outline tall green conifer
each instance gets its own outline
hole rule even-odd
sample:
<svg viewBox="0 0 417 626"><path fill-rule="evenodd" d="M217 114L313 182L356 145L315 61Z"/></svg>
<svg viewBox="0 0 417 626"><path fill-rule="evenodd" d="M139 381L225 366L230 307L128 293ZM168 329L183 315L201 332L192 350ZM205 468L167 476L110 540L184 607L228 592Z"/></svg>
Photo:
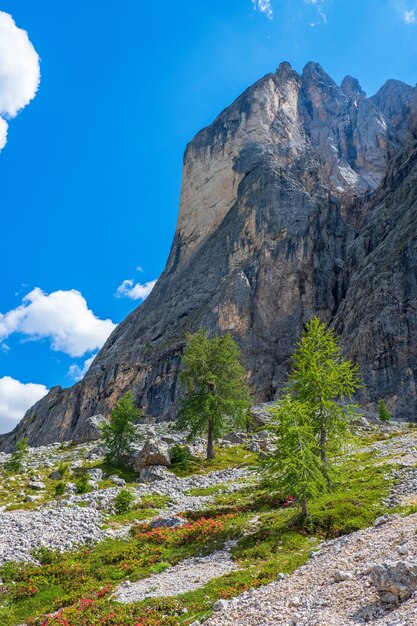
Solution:
<svg viewBox="0 0 417 626"><path fill-rule="evenodd" d="M358 368L348 360L344 360L338 340L333 331L327 328L316 316L307 324L301 340L293 357L293 366L287 389L292 396L310 407L313 427L319 436L320 452L324 467L328 466L328 449L336 450L343 441L343 436L347 433L351 419L355 412L355 405L349 403L353 395L360 386ZM329 474L325 468L328 483L330 484Z"/></svg>
<svg viewBox="0 0 417 626"><path fill-rule="evenodd" d="M249 407L249 392L245 381L246 373L240 361L241 357L238 347L230 334L209 338L206 331L202 330L194 334L187 335L187 344L183 357L180 379L184 392L184 396L178 418L178 427L190 430L190 438L203 434L207 435L207 459L215 458L214 440L224 434L228 428L245 426Z"/></svg>
<svg viewBox="0 0 417 626"><path fill-rule="evenodd" d="M261 470L284 496L294 496L300 504L304 517L308 517L308 501L325 491L327 487L318 442L312 422L309 406L287 394L271 411L272 423L271 428L275 436L276 450L274 454L261 465Z"/></svg>

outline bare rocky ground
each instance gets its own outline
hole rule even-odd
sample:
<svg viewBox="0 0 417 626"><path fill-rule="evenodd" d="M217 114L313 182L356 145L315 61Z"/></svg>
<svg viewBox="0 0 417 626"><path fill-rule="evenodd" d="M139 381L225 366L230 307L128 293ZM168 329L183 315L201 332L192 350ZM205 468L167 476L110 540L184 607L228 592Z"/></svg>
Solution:
<svg viewBox="0 0 417 626"><path fill-rule="evenodd" d="M0 513L0 565L8 561L33 561L32 551L42 546L54 549L68 550L78 545L99 541L108 537L123 536L129 533L132 524L124 524L121 528L115 529L109 528L103 529L104 516L102 511L111 510L114 499L120 491L121 487L114 487L83 495L71 497L63 501L53 501L46 507L33 510L19 510ZM159 512L165 516L174 516L179 512L203 509L213 502L212 496L196 496L186 495L187 491L193 488L204 488L224 484L227 491L233 491L243 487L242 479L247 479L247 469L232 469L212 472L205 475L186 478L178 478L170 474L167 479L148 485L140 484L131 489L139 501L143 495L168 495L170 500L167 506Z"/></svg>
<svg viewBox="0 0 417 626"><path fill-rule="evenodd" d="M92 491L86 494L76 494L71 472L103 461L104 451L97 441L74 446L58 443L30 449L25 473L11 476L2 473L2 465L11 456L0 452L0 566L8 561L34 561L33 551L41 547L63 550L69 550L77 546L101 541L107 537L124 536L128 534L132 525L128 523L121 524L118 528L106 527L106 516L114 512L114 500L127 483L116 476L105 476L100 469L88 469ZM180 478L162 467L161 478L152 482L138 482L127 485L139 503L144 496L168 496L168 503L157 513L169 517L183 511L201 510L213 503L213 497L209 495L191 495L189 491L223 485L226 492L240 489L250 478L245 468L233 468ZM172 433L169 425L163 424L154 427L146 425L137 427L138 448L151 438L161 441L165 437L173 443L184 442L185 434ZM61 498L56 498L45 483L49 481L52 490L56 482L45 479L62 463L66 463L70 472L64 479L67 485L67 493ZM201 454L205 442L196 440L193 453ZM113 484L109 487L101 487L103 478ZM24 507L29 503L32 508L28 511ZM225 446L233 445L225 441ZM11 506L17 510L10 510Z"/></svg>
<svg viewBox="0 0 417 626"><path fill-rule="evenodd" d="M187 559L177 565L170 568L165 571L134 583L123 583L119 588L116 596L118 601L125 603L135 602L150 597L172 597L201 587L211 580L237 569L236 565L233 561L229 551L225 549L204 557L196 557Z"/></svg>
<svg viewBox="0 0 417 626"><path fill-rule="evenodd" d="M390 561L406 560L415 562L417 558L417 514L404 518L396 517L383 524L323 544L315 556L291 575L269 585L247 593L224 604L224 608L206 622L205 626L287 626L293 624L304 626L349 626L368 622L380 626L412 626L417 624L417 602L414 596L398 606L391 607L379 601L379 596L370 578L370 573L374 565Z"/></svg>
<svg viewBox="0 0 417 626"><path fill-rule="evenodd" d="M16 511L0 514L0 564L10 561L33 561L32 550L44 546L54 549L68 550L82 543L96 542L105 538L106 534L101 528L102 524L102 515L90 508L73 507L69 508L53 508L31 511Z"/></svg>

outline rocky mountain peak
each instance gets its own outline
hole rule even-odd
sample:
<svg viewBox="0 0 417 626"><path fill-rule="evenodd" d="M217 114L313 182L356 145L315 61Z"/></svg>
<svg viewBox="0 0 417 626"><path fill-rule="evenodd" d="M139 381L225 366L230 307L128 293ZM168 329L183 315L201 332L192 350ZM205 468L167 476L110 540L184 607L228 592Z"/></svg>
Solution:
<svg viewBox="0 0 417 626"><path fill-rule="evenodd" d="M90 416L108 413L121 394L130 389L147 415L159 420L175 417L180 395L178 375L186 332L205 327L211 333L232 331L243 352L254 397L261 401L274 399L286 378L289 361L304 323L315 314L336 325L347 354L360 364L366 387L362 400L372 403L384 397L392 409L402 415L406 407L417 407L415 383L417 368L411 347L417 343L415 312L417 308L416 265L417 152L413 143L417 117L417 92L400 81L388 81L374 97L368 99L356 79L347 76L339 87L318 63L308 63L300 75L286 62L256 82L190 141L185 152L178 224L167 266L148 299L120 323L101 350L85 378L69 390L55 388L31 409L13 434L3 437L1 447L8 448L24 432L34 444L72 438Z"/></svg>
<svg viewBox="0 0 417 626"><path fill-rule="evenodd" d="M362 89L361 85L357 79L347 74L344 78L341 84L341 89L348 99L350 101L357 102L361 97L366 97L366 93Z"/></svg>
<svg viewBox="0 0 417 626"><path fill-rule="evenodd" d="M299 78L299 76L295 70L294 71L290 63L286 61L280 63L276 70L275 75L276 73L277 80L281 80L284 81L288 79L288 77L295 77Z"/></svg>
<svg viewBox="0 0 417 626"><path fill-rule="evenodd" d="M393 146L397 149L407 144L410 138L410 130L412 123L410 115L413 101L416 96L416 90L409 85L401 81L389 79L371 99L371 100L384 115Z"/></svg>

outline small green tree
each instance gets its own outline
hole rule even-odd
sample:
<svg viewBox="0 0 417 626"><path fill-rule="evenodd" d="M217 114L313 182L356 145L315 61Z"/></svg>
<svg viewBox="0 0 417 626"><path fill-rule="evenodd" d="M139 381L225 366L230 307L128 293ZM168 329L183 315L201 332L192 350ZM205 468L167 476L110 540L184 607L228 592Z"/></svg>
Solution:
<svg viewBox="0 0 417 626"><path fill-rule="evenodd" d="M304 519L308 517L308 501L326 490L327 486L320 453L319 445L314 426L311 420L311 411L309 406L295 399L288 393L270 411L272 420L270 427L275 436L276 450L274 454L260 465L260 471L286 496L294 496L301 507Z"/></svg>
<svg viewBox="0 0 417 626"><path fill-rule="evenodd" d="M80 478L76 481L75 485L76 484L77 493L81 494L85 494L90 492L91 490L90 479L88 474L85 473L80 476Z"/></svg>
<svg viewBox="0 0 417 626"><path fill-rule="evenodd" d="M184 470L188 468L193 459L192 455L187 446L176 444L170 449L171 465L172 467Z"/></svg>
<svg viewBox="0 0 417 626"><path fill-rule="evenodd" d="M64 481L60 481L56 483L55 488L55 495L58 497L60 497L65 494L66 490L66 484Z"/></svg>
<svg viewBox="0 0 417 626"><path fill-rule="evenodd" d="M140 416L140 412L135 405L132 392L128 392L118 400L111 414L111 418L110 422L105 422L101 427L101 431L104 445L107 449L106 460L115 465L121 465L124 459L130 450L130 447L135 438L135 433L134 424Z"/></svg>
<svg viewBox="0 0 417 626"><path fill-rule="evenodd" d="M183 357L180 381L185 392L178 418L178 428L190 429L190 438L203 434L207 434L207 459L215 459L214 440L223 435L228 427L245 427L250 403L245 371L240 361L240 352L236 343L229 334L209 338L206 331L202 330L194 334L187 334L187 344Z"/></svg>
<svg viewBox="0 0 417 626"><path fill-rule="evenodd" d="M114 510L117 515L122 515L127 513L131 511L136 501L135 497L132 492L128 489L122 489L117 495L114 500Z"/></svg>
<svg viewBox="0 0 417 626"><path fill-rule="evenodd" d="M351 419L355 414L356 406L349 402L355 392L361 386L357 367L348 360L344 360L338 340L333 331L327 328L316 316L307 324L301 340L293 357L293 367L287 388L288 392L295 398L310 407L312 419L312 424L318 434L322 461L328 484L330 485L330 479L328 469L328 448L337 449L343 441L343 436L347 433Z"/></svg>
<svg viewBox="0 0 417 626"><path fill-rule="evenodd" d="M378 404L379 419L382 421L388 421L392 419L392 416L389 410L386 405L385 400L381 399Z"/></svg>
<svg viewBox="0 0 417 626"><path fill-rule="evenodd" d="M16 445L14 450L10 458L5 465L6 471L11 472L22 472L25 467L25 462L27 458L28 452L28 442L27 437L23 437Z"/></svg>

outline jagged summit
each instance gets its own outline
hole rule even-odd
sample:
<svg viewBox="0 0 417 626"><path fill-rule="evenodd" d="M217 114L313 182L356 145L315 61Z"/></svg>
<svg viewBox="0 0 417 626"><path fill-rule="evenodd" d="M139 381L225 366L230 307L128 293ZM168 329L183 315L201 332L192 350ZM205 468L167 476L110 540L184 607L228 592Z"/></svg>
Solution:
<svg viewBox="0 0 417 626"><path fill-rule="evenodd" d="M116 328L94 361L85 378L70 389L55 388L31 409L13 433L0 439L4 449L25 433L34 445L70 438L90 415L108 413L120 395L130 388L147 414L159 420L176 417L179 396L178 375L185 333L204 326L212 333L230 330L242 348L255 400L274 399L287 375L289 360L304 323L314 315L333 323L341 335L347 356L352 356L360 365L366 386L361 399L372 404L383 397L397 416L417 409L417 364L414 347L417 343L416 295L417 235L417 153L413 134L417 121L417 90L397 81L388 81L375 96L368 98L355 78L347 76L339 87L318 63L308 63L300 76L286 62L256 82L189 143L185 152L180 207L176 231L167 265L150 296Z"/></svg>
<svg viewBox="0 0 417 626"><path fill-rule="evenodd" d="M350 75L346 75L342 81L341 85L341 89L348 99L356 101L361 98L366 96L365 90L364 92L358 80Z"/></svg>

